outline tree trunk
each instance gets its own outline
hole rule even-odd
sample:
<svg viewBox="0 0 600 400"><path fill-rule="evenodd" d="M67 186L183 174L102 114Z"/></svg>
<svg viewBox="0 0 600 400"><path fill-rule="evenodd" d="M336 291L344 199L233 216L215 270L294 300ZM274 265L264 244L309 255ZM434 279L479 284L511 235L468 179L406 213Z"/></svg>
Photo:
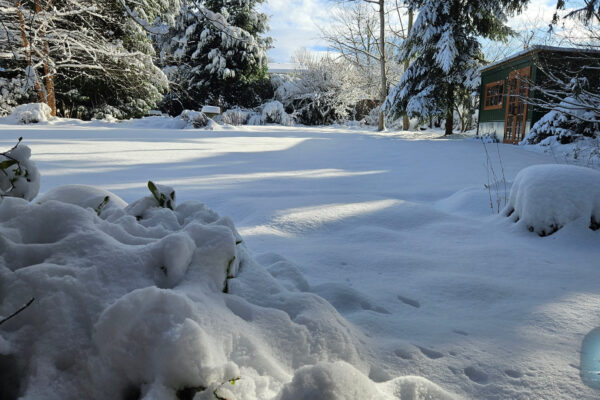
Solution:
<svg viewBox="0 0 600 400"><path fill-rule="evenodd" d="M46 102L51 109L51 115L56 116L57 112L54 85L54 75L50 68L48 60L49 52L48 44L46 41L44 44L44 61L43 63L45 84L46 88Z"/></svg>
<svg viewBox="0 0 600 400"><path fill-rule="evenodd" d="M43 55L44 59L43 61L44 77L45 85L46 103L51 109L51 115L56 117L56 105L53 76L53 73L50 69L48 60L49 56L49 48L47 40L45 39L46 33L45 27L43 28L41 33L41 37L43 40ZM40 0L36 0L36 14L42 13L42 8L40 4ZM50 0L47 5L46 10L51 6L52 0Z"/></svg>
<svg viewBox="0 0 600 400"><path fill-rule="evenodd" d="M406 36L407 39L412 29L413 21L413 13L412 9L409 9L408 22L408 28ZM405 112L403 116L403 130L408 130L410 129L410 125L408 116L406 112ZM409 65L409 61L408 59L404 61L404 71L408 70Z"/></svg>
<svg viewBox="0 0 600 400"><path fill-rule="evenodd" d="M379 8L380 30L380 36L379 40L380 50L380 58L381 80L381 90L380 94L381 106L382 108L387 96L387 82L386 71L385 48L385 17L384 0L379 0ZM385 112L381 108L379 119L378 131L381 131L385 130Z"/></svg>
<svg viewBox="0 0 600 400"><path fill-rule="evenodd" d="M452 135L453 131L454 115L454 84L449 84L447 91L447 108L446 117L445 132L445 136Z"/></svg>
<svg viewBox="0 0 600 400"><path fill-rule="evenodd" d="M26 50L26 54L27 64L30 68L31 72L36 73L33 69L33 65L31 55L31 48L28 40L27 39L25 23L24 17L21 11L21 2L19 1L16 5L17 13L19 20L20 25L21 35L23 46ZM36 75L34 85L36 92L38 93L39 101L43 103L45 100L44 94L41 86Z"/></svg>

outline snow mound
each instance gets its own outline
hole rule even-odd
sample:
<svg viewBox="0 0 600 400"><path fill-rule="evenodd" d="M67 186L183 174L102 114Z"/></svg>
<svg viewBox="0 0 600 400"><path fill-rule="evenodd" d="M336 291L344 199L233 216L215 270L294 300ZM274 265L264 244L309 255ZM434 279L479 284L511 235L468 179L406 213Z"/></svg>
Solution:
<svg viewBox="0 0 600 400"><path fill-rule="evenodd" d="M600 226L600 172L589 168L567 165L536 165L524 169L517 175L512 187L509 201L502 212L506 216L542 236L547 236L557 231L567 224L576 224L596 231Z"/></svg>
<svg viewBox="0 0 600 400"><path fill-rule="evenodd" d="M84 208L91 208L100 212L107 209L114 208L118 208L122 209L128 206L126 202L118 196L106 190L97 188L92 186L71 184L73 185L66 185L54 188L35 199L38 204L42 204L52 200L77 205Z"/></svg>
<svg viewBox="0 0 600 400"><path fill-rule="evenodd" d="M220 216L198 201L176 205L171 187L150 184L151 195L128 205L111 192L80 185L70 185L53 189L34 202L10 197L0 200L0 321L34 297L33 304L0 326L0 380L4 386L2 393L28 400L77 398L204 399L225 398L229 399L378 398L424 399L437 388L425 379L420 384L422 397L405 397L394 383L376 384L364 375L370 370L361 342L365 340L328 302L314 294L301 291L309 287L297 268L283 260L269 271L254 260L229 218ZM329 395L309 397L312 392Z"/></svg>
<svg viewBox="0 0 600 400"><path fill-rule="evenodd" d="M6 117L5 121L17 124L28 124L48 121L48 119L52 118L50 107L44 103L31 103L29 104L23 104L16 107L8 117Z"/></svg>
<svg viewBox="0 0 600 400"><path fill-rule="evenodd" d="M389 400L393 399L410 400L452 400L453 396L425 379L418 377L408 377L398 378L384 383L376 384L347 363L339 361L334 363L322 363L312 366L307 366L297 370L292 382L285 386L277 400L312 400L316 399L339 400L359 399L364 400Z"/></svg>

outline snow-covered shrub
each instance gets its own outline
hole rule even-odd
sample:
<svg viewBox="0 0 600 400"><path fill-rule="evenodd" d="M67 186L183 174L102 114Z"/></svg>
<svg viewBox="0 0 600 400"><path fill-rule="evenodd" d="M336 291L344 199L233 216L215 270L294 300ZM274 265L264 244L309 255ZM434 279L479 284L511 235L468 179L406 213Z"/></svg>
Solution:
<svg viewBox="0 0 600 400"><path fill-rule="evenodd" d="M6 119L10 122L20 124L26 124L42 122L47 121L51 118L51 109L47 104L43 103L31 103L29 104L23 104L18 106L14 108L12 112Z"/></svg>
<svg viewBox="0 0 600 400"><path fill-rule="evenodd" d="M150 180L147 185L152 195L144 197L128 205L125 209L128 214L133 215L139 220L143 218L148 209L160 207L161 208L167 208L173 211L176 205L175 200L176 196L173 188L165 185L157 185Z"/></svg>
<svg viewBox="0 0 600 400"><path fill-rule="evenodd" d="M179 117L184 121L191 127L196 128L200 128L208 126L209 118L203 113L198 111L188 110L184 110Z"/></svg>
<svg viewBox="0 0 600 400"><path fill-rule="evenodd" d="M360 78L351 64L326 58L318 59L302 52L296 60L300 67L293 76L283 75L274 75L271 80L275 90L275 99L282 103L287 111L297 122L307 125L323 125L346 120L351 117L354 107L363 96L360 83Z"/></svg>
<svg viewBox="0 0 600 400"><path fill-rule="evenodd" d="M28 200L32 200L38 193L40 185L40 176L37 167L30 159L31 155L31 151L29 147L21 144L22 138L19 138L18 143L12 148L4 153L0 153L0 198L5 197L18 197Z"/></svg>
<svg viewBox="0 0 600 400"><path fill-rule="evenodd" d="M173 399L184 394L198 398L266 399L303 393L309 387L301 383L302 376L318 376L321 369L341 380L318 383L323 393L376 393L380 387L385 400L392 399L394 390L365 378L369 367L363 356L359 333L323 298L283 284L253 259L229 218L221 217L199 202L185 202L170 209L149 204L138 221L137 201L128 206L113 193L89 187L71 185L54 189L32 203L16 198L5 198L0 203L0 316L8 316L33 296L37 301L1 327L0 344L3 366L0 370L0 383L17 397L67 398L118 399L134 395L138 398ZM301 367L339 360L345 361L353 366L319 367L304 371ZM423 394L436 386L423 380ZM107 196L109 201L99 214L96 209ZM285 389L296 369L299 378Z"/></svg>
<svg viewBox="0 0 600 400"><path fill-rule="evenodd" d="M125 118L126 114L120 109L116 107L108 105L91 110L90 114L91 113L94 119L121 119ZM82 115L82 117L87 117L87 115Z"/></svg>
<svg viewBox="0 0 600 400"><path fill-rule="evenodd" d="M364 121L366 125L373 126L378 126L380 113L381 113L381 107L379 106L375 106L377 107L372 108L370 112L364 117Z"/></svg>
<svg viewBox="0 0 600 400"><path fill-rule="evenodd" d="M215 121L230 125L238 126L247 124L249 119L254 112L250 110L238 108L235 108L227 110L214 118Z"/></svg>
<svg viewBox="0 0 600 400"><path fill-rule="evenodd" d="M84 185L71 184L54 188L47 192L37 197L35 203L39 204L43 204L50 201L55 201L77 205L84 208L88 208L94 210L99 215L108 210L116 208L121 209L126 207L127 203L118 196L106 190Z"/></svg>
<svg viewBox="0 0 600 400"><path fill-rule="evenodd" d="M535 123L524 140L528 144L549 144L552 140L563 144L568 144L577 141L584 137L600 137L600 114L595 110L587 109L578 105L579 103L577 99L571 97L565 99L555 108L542 117L540 120Z"/></svg>
<svg viewBox="0 0 600 400"><path fill-rule="evenodd" d="M511 190L509 202L502 212L513 221L542 236L550 235L568 224L575 224L581 227L596 230L600 227L600 172L589 168L567 165L535 165L522 170L516 177Z"/></svg>
<svg viewBox="0 0 600 400"><path fill-rule="evenodd" d="M288 115L285 110L282 104L278 100L268 102L260 107L260 114L252 114L248 120L248 125L261 125L271 123L275 124L288 125L286 126L292 125L294 121L292 116Z"/></svg>
<svg viewBox="0 0 600 400"><path fill-rule="evenodd" d="M0 77L0 118L8 115L20 104L35 101L33 92L27 86L25 80L18 77L8 78Z"/></svg>

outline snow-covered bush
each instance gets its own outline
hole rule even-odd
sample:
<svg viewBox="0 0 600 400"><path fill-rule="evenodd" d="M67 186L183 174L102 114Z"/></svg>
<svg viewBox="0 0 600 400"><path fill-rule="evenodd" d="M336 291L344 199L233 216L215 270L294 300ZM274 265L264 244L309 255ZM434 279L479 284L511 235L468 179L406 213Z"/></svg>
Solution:
<svg viewBox="0 0 600 400"><path fill-rule="evenodd" d="M20 104L35 101L33 93L27 86L26 81L18 77L8 78L0 77L0 118L9 115L13 110L16 107ZM2 72L1 68L0 72Z"/></svg>
<svg viewBox="0 0 600 400"><path fill-rule="evenodd" d="M307 125L323 125L346 120L352 116L353 108L363 97L360 82L360 78L351 64L326 58L318 59L307 53L301 53L296 56L296 61L300 66L293 76L283 75L274 75L271 80L275 90L275 99L282 103L287 111L297 122Z"/></svg>
<svg viewBox="0 0 600 400"><path fill-rule="evenodd" d="M34 296L37 301L3 326L0 335L0 379L4 392L20 398L65 399L69 398L112 399L130 398L151 399L195 398L200 399L350 399L355 393L383 400L398 399L398 393L416 399L452 399L448 393L421 377L397 378L384 383L375 383L365 375L369 369L359 339L361 335L322 298L284 285L254 260L242 242L230 219L221 217L199 202L186 202L172 209L149 206L139 222L114 194L89 187L58 187L32 204L12 197L0 201L0 286L1 290L0 320ZM108 195L110 204L99 216L90 204Z"/></svg>
<svg viewBox="0 0 600 400"><path fill-rule="evenodd" d="M380 387L384 399L393 399L392 390L371 381L365 376L369 368L361 353L360 334L320 297L283 284L253 259L229 218L221 217L200 202L187 202L167 208L159 206L155 194L129 205L112 193L91 187L70 185L53 189L32 203L16 198L4 198L0 203L0 294L0 315L9 315L33 296L37 301L3 326L0 335L0 379L8 392L24 398L121 398L126 397L172 399L185 394L199 398L240 398L252 400L293 396L309 389L299 381L303 375L316 373L322 366L299 373L295 383L283 390L298 368L324 362L346 361L351 364L324 368L333 376L357 378L351 381L320 382L318 387L326 393L339 393L336 398L355 391L376 393ZM158 192L171 196L172 189L156 185ZM436 387L427 381L425 393ZM366 381L369 389L360 389Z"/></svg>
<svg viewBox="0 0 600 400"><path fill-rule="evenodd" d="M541 236L550 235L568 224L578 225L582 228L589 228L593 230L600 228L600 172L589 168L567 165L535 165L522 170L516 177L511 190L509 201L502 213L514 221Z"/></svg>
<svg viewBox="0 0 600 400"><path fill-rule="evenodd" d="M292 117L287 114L282 104L279 101L275 100L266 103L260 107L260 114L255 114L250 116L248 120L248 125L261 125L271 123L275 124L288 125L292 125L294 121Z"/></svg>
<svg viewBox="0 0 600 400"><path fill-rule="evenodd" d="M12 148L4 153L0 153L0 198L5 197L18 197L28 200L32 200L38 193L40 185L40 176L37 168L34 163L30 160L31 155L31 151L29 147L21 144L22 138L19 138L18 143Z"/></svg>
<svg viewBox="0 0 600 400"><path fill-rule="evenodd" d="M576 141L584 137L600 137L600 115L597 111L580 106L576 98L571 97L565 99L556 107L545 115L535 123L524 140L528 144L549 144L550 141L555 141L565 145ZM545 139L553 138L549 140Z"/></svg>
<svg viewBox="0 0 600 400"><path fill-rule="evenodd" d="M206 127L210 119L203 113L199 111L188 110L184 110L179 117L184 121L191 127L195 128L199 128Z"/></svg>
<svg viewBox="0 0 600 400"><path fill-rule="evenodd" d="M227 110L214 118L215 121L225 124L237 126L247 124L249 119L254 112L250 110L239 108L235 108Z"/></svg>
<svg viewBox="0 0 600 400"><path fill-rule="evenodd" d="M26 124L42 122L47 121L51 118L51 109L47 104L43 103L31 103L29 104L23 104L18 106L14 108L11 114L7 117L7 121L18 124Z"/></svg>

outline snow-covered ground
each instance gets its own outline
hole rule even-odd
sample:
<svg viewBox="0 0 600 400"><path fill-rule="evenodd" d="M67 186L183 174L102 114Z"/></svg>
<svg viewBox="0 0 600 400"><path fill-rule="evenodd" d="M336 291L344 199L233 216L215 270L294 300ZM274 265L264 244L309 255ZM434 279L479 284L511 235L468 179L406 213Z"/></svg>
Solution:
<svg viewBox="0 0 600 400"><path fill-rule="evenodd" d="M236 365L225 364L216 380L241 375L240 386L264 399L279 393L282 399L316 398L305 386L336 391L343 398L378 398L377 393L406 393L403 398L439 398L441 392L427 382L420 397L413 381L383 385L398 376L419 376L460 397L480 399L595 399L600 393L584 385L579 375L580 351L584 336L600 325L600 231L569 223L552 235L541 237L513 219L491 212L498 195L485 189L489 177L484 149L480 141L462 138L446 140L433 133L385 133L340 128L242 127L212 131L169 129L151 123L87 123L67 121L48 125L0 125L0 148L9 149L21 135L41 173L41 194L63 184L85 184L108 190L130 203L148 194L147 180L175 187L179 204L196 199L234 222L251 258L263 266L281 285L292 290L312 292L328 300L351 326L327 309L320 312L310 333L327 339L295 343L292 325L277 326L285 320L278 313L258 312L258 307L279 308L292 316L291 296L275 298L267 283L261 295L260 275L242 277L227 301L198 297L208 307L226 305L240 319L239 335L263 336L264 343L273 344L268 359L288 360L278 372L270 361L255 362L255 370L239 369L242 357L237 349ZM486 144L497 176L505 175L508 189L520 170L531 165L556 163L551 156L524 150L517 146ZM95 336L126 335L106 320L123 318L119 307L111 307L97 324ZM346 360L374 381L373 386L346 365L322 364L309 370L297 368L314 361L308 354L323 346L315 357L322 361ZM138 290L123 306L153 311ZM192 346L197 326L189 322L176 332ZM155 303L178 305L181 300L144 289ZM236 321L228 315L209 324L215 329ZM315 310L314 297L301 298L302 310ZM337 348L328 329L344 333ZM344 392L335 386L362 387L364 392ZM8 315L7 299L0 293L1 314ZM252 388L243 383L244 376L255 377ZM331 318L331 328L326 328L322 318ZM112 363L122 362L122 356L114 356ZM295 374L294 383L281 388ZM125 282L116 292L127 290Z"/></svg>

